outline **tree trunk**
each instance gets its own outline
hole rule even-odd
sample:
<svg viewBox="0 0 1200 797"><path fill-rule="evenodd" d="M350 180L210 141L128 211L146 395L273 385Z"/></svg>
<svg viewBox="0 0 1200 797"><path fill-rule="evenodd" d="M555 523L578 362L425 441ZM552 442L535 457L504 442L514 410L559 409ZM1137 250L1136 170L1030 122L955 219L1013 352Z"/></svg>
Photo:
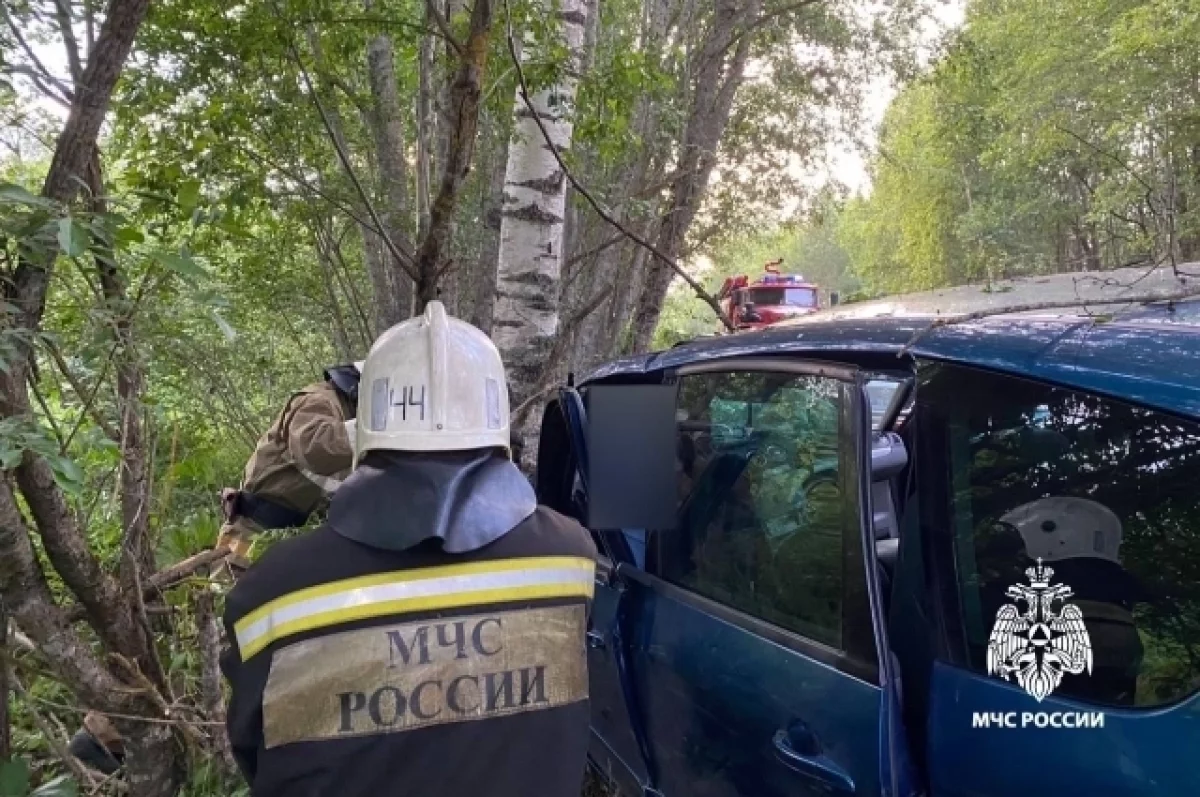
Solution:
<svg viewBox="0 0 1200 797"><path fill-rule="evenodd" d="M0 595L13 619L30 637L53 674L86 705L112 714L161 715L155 683L160 677L149 636L136 614L135 603L100 565L45 460L27 450L16 470L16 483L41 538L46 555L63 582L85 608L89 622L109 654L119 654L134 670L113 674L93 652L91 644L77 634L52 595L31 539L32 533L8 478L0 480ZM43 190L45 197L63 204L71 203L96 167L97 138L115 86L149 6L149 0L111 0L95 45L79 78L73 105L57 141ZM125 419L122 485L122 510L131 546L130 562L121 569L135 575L146 548L145 524L147 480L143 451L137 407L142 376L135 360L118 364L118 406ZM130 794L134 797L166 797L178 790L180 759L170 726L140 723L127 729ZM11 322L31 336L40 328L54 256L24 261L4 281L4 297L20 310ZM29 417L28 383L34 351L28 343L0 380L0 412L6 417ZM128 330L115 315L118 347L129 343ZM110 257L106 266L110 299L117 296Z"/></svg>
<svg viewBox="0 0 1200 797"><path fill-rule="evenodd" d="M43 196L61 203L69 203L77 196L85 170L96 147L97 136L106 115L111 96L149 5L149 0L111 0L96 46L83 73L68 117L58 138L43 190ZM40 326L52 264L21 260L11 283L5 281L4 296L20 309L22 325L31 330ZM16 383L24 390L23 378Z"/></svg>
<svg viewBox="0 0 1200 797"><path fill-rule="evenodd" d="M456 72L448 97L447 117L454 120L453 126L441 132L445 146L438 194L431 206L429 231L422 240L416 256L417 283L415 312L420 315L428 302L437 298L438 281L445 272L449 261L449 245L455 229L455 217L460 193L472 162L478 124L483 76L485 72L494 13L493 0L476 0L472 8L469 33L466 41L461 43Z"/></svg>
<svg viewBox="0 0 1200 797"><path fill-rule="evenodd" d="M751 42L750 27L761 11L762 0L740 3L735 0L716 0L714 13L693 69L692 100L668 206L656 242L656 248L674 261L682 252L687 233L703 198L729 118L735 96L742 82ZM648 279L635 307L630 345L631 350L642 351L650 345L674 271L658 260L648 263Z"/></svg>
<svg viewBox="0 0 1200 797"><path fill-rule="evenodd" d="M571 63L561 84L534 93L526 104L519 86L517 90L514 136L508 150L497 269L494 338L506 365L515 406L536 392L559 328L566 180L551 147L562 153L570 150L573 125L568 115L576 89L575 73L582 61L586 7L581 0L563 0L561 18ZM525 437L532 433L532 423L518 424L513 436ZM546 133L538 126L539 118Z"/></svg>
<svg viewBox="0 0 1200 797"><path fill-rule="evenodd" d="M200 590L195 597L195 613L198 635L197 641L200 655L200 691L205 716L209 722L222 723L212 728L211 734L213 750L219 757L222 768L231 776L238 771L225 725L226 716L224 699L221 686L222 680L219 663L221 630L214 604L214 594L208 590Z"/></svg>
<svg viewBox="0 0 1200 797"><path fill-rule="evenodd" d="M488 182L482 197L480 214L483 231L480 249L470 274L469 283L472 287L471 303L467 317L471 323L491 336L493 324L505 181L507 169L507 148L500 140L490 153L487 165Z"/></svg>
<svg viewBox="0 0 1200 797"><path fill-rule="evenodd" d="M126 720L118 718L115 723L125 742L126 756L124 777L129 786L129 792L136 797L176 797L184 778L181 743L170 725Z"/></svg>
<svg viewBox="0 0 1200 797"><path fill-rule="evenodd" d="M406 232L409 212L408 179L405 158L404 125L398 91L393 43L387 34L373 36L367 46L368 75L374 106L370 115L376 158L386 206L381 216L388 236L404 256L412 259L411 236ZM391 317L383 319L386 329L411 315L413 284L402 265L387 253L386 281L393 298L387 304ZM372 11L372 0L365 0L364 5L368 13Z"/></svg>
<svg viewBox="0 0 1200 797"><path fill-rule="evenodd" d="M457 124L453 97L455 78L454 65L458 63L459 55L451 42L444 41L443 55L444 67L440 71L439 84L434 98L436 106L435 123L437 145L434 154L434 173L439 176L444 172L450 146L449 133ZM444 6L440 0L428 0L428 2L443 5L445 19L453 26L453 21L465 8L465 0L446 0ZM425 6L425 17L431 16L428 3Z"/></svg>
<svg viewBox="0 0 1200 797"><path fill-rule="evenodd" d="M4 600L0 596L0 765L6 763L11 758L11 728L9 710L9 701L10 691L9 676L8 615L4 605Z"/></svg>
<svg viewBox="0 0 1200 797"><path fill-rule="evenodd" d="M364 264L372 289L373 338L406 316L402 298L394 288L393 258L381 235L370 225L356 220L362 241ZM337 104L332 102L325 105L325 117L334 149L333 164L334 171L347 171L346 167L336 152L339 148L343 152L349 153L351 149L345 133L345 123ZM323 88L330 82L323 76L327 68L319 33L315 25L308 28L308 39L318 70L318 78ZM383 228L401 252L411 251L411 246L406 238L394 238L385 213ZM368 128L374 134L376 130L376 113L363 113ZM359 220L370 214L359 201ZM370 51L368 47L368 67L370 67Z"/></svg>
<svg viewBox="0 0 1200 797"><path fill-rule="evenodd" d="M433 83L435 76L434 40L433 34L427 32L422 35L419 48L418 77L419 82L416 111L417 125L417 240L421 240L428 231L430 208L430 180L433 164L433 148L435 121L433 102ZM426 5L425 25L428 30L433 28Z"/></svg>
<svg viewBox="0 0 1200 797"><path fill-rule="evenodd" d="M621 349L631 303L641 293L646 253L643 248L627 242L603 248L590 262L579 264L590 272L580 279L581 286L590 280L589 295L600 285L613 285L612 294L598 312L583 321L577 334L572 361L574 367L582 373L615 355ZM613 184L630 196L644 199L649 193L650 207L648 215L635 217L618 206L619 219L639 232L645 240L653 237L659 201L646 188L662 179L664 137L660 123L664 103L649 96L640 96L636 102L633 114L633 139L639 142L631 157L618 171ZM679 19L681 12L675 0L643 0L644 51L649 62L660 68L664 68L663 47L673 18Z"/></svg>
<svg viewBox="0 0 1200 797"><path fill-rule="evenodd" d="M126 285L118 270L115 252L98 244L95 253L95 261L103 296L113 329L116 368L118 425L116 443L120 446L121 462L119 483L122 509L124 556L119 565L121 590L127 595L136 589L141 577L155 571L155 547L149 531L150 484L141 398L144 385L144 374L132 334L132 316L134 309L128 299ZM86 172L89 211L99 215L107 212L103 174L98 151L94 151ZM147 650L152 649L152 642L147 639Z"/></svg>
<svg viewBox="0 0 1200 797"><path fill-rule="evenodd" d="M161 716L160 703L156 701L152 685L143 677L140 683L133 683L131 677L117 678L94 655L90 644L72 628L66 615L55 603L30 540L30 533L8 482L0 480L0 591L13 620L26 632L55 677L68 686L84 706L115 715ZM181 779L179 750L169 725L118 720L117 726L127 742L128 780L132 797L165 797L175 794Z"/></svg>
<svg viewBox="0 0 1200 797"><path fill-rule="evenodd" d="M333 327L331 331L333 346L340 361L345 361L355 359L348 326L335 287L338 283L336 272L337 265L332 262L332 258L322 244L320 233L314 235L313 245L317 260L322 272L322 280L330 310L330 315L333 321ZM322 226L322 222L313 222L318 228Z"/></svg>

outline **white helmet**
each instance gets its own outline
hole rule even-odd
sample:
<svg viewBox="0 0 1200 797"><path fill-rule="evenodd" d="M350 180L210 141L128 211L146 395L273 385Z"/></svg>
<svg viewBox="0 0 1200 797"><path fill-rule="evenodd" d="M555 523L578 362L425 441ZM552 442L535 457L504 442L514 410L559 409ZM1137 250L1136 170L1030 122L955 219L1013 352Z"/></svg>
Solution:
<svg viewBox="0 0 1200 797"><path fill-rule="evenodd" d="M1117 515L1105 506L1089 499L1070 497L1049 497L1027 503L1003 515L1001 521L1012 525L1020 532L1028 558L1049 561L1077 558L1097 558L1119 563L1119 549L1122 538L1122 525Z"/></svg>
<svg viewBox="0 0 1200 797"><path fill-rule="evenodd" d="M355 465L364 453L371 450L446 451L510 447L509 402L505 374L500 355L491 340L475 326L448 316L441 301L429 302L423 315L400 323L385 331L374 343L362 368L356 426Z"/></svg>

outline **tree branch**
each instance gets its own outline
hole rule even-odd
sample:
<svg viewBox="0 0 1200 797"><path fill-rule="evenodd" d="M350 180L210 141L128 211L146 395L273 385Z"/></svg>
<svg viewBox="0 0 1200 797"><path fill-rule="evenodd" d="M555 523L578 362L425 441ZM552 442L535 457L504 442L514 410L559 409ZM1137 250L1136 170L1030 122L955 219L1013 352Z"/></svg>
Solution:
<svg viewBox="0 0 1200 797"><path fill-rule="evenodd" d="M447 93L448 100L443 118L448 124L442 136L444 143L438 191L431 204L429 226L416 254L417 280L416 310L419 314L425 305L437 297L437 282L451 263L447 255L456 220L456 211L463 184L471 168L478 129L482 83L489 53L489 44L495 11L494 0L475 0L471 12L469 32Z"/></svg>
<svg viewBox="0 0 1200 797"><path fill-rule="evenodd" d="M629 238L621 231L620 232L588 250L570 257L565 260L563 265L564 269L569 268L582 261L598 255L602 253L611 247Z"/></svg>
<svg viewBox="0 0 1200 797"><path fill-rule="evenodd" d="M722 51L727 52L729 48L733 46L746 36L760 29L779 17L819 4L823 0L801 0L763 14L751 22L741 31L735 35Z"/></svg>
<svg viewBox="0 0 1200 797"><path fill-rule="evenodd" d="M244 145L238 145L239 149L246 155L260 164L276 171L285 177L297 182L300 186L326 202L335 209L344 214L361 226L371 232L378 235L381 231L371 221L362 217L354 210L343 202L312 183L289 167L284 166Z"/></svg>
<svg viewBox="0 0 1200 797"><path fill-rule="evenodd" d="M70 72L77 91L82 81L83 70L78 44L74 32L70 0L54 0L56 18L66 51Z"/></svg>
<svg viewBox="0 0 1200 797"><path fill-rule="evenodd" d="M45 460L27 451L16 471L18 485L35 521L48 557L68 588L86 608L91 623L110 651L121 653L135 659L142 653L141 637L127 611L128 607L115 580L104 570L91 550ZM33 632L25 622L18 622L28 632Z"/></svg>
<svg viewBox="0 0 1200 797"><path fill-rule="evenodd" d="M175 586L201 569L224 560L230 553L229 547L222 547L201 552L159 571L148 578L142 583L143 599L153 598L160 591ZM73 623L85 619L86 611L83 606L75 606L65 610L66 618Z"/></svg>
<svg viewBox="0 0 1200 797"><path fill-rule="evenodd" d="M1060 125L1054 125L1059 130L1090 149L1095 153L1111 160L1131 175L1147 192L1147 197L1156 190L1131 166L1114 153L1105 150L1084 137L1067 128ZM1152 203L1150 209L1155 212Z"/></svg>
<svg viewBox="0 0 1200 797"><path fill-rule="evenodd" d="M414 281L418 280L417 272L412 263L411 259L407 259L385 231L384 225L369 196L351 164L348 154L338 139L328 114L317 92L311 76L290 36L285 36L285 45L290 55L300 72L305 86L319 114L324 128L334 146L338 159L364 205L379 235L396 261ZM276 3L275 8L280 21L284 21Z"/></svg>
<svg viewBox="0 0 1200 797"><path fill-rule="evenodd" d="M507 40L508 50L517 75L522 100L547 143L547 147L554 157L567 180L601 218L670 268L690 286L697 296L707 304L730 332L735 329L734 324L724 312L715 298L679 264L659 250L647 240L626 227L602 207L592 195L575 177L554 145L547 129L532 103L513 34L508 4L505 0L507 23Z"/></svg>
<svg viewBox="0 0 1200 797"><path fill-rule="evenodd" d="M58 737L56 730L41 716L33 700L9 662L0 662L0 667L4 667L15 694L23 700L30 715L55 754L80 784L87 784L94 789L97 784L90 772L82 766Z"/></svg>
<svg viewBox="0 0 1200 797"><path fill-rule="evenodd" d="M150 0L112 0L102 26L95 50L83 72L69 115L57 140L54 153L42 190L43 196L59 203L69 203L78 195L81 184L79 179L91 157L116 84L148 8ZM44 312L46 295L53 261L43 258L34 263L25 258L20 262L10 286L5 286L4 295L21 309L23 326L31 330L37 330Z"/></svg>
<svg viewBox="0 0 1200 797"><path fill-rule="evenodd" d="M434 21L441 35L460 58L463 56L463 46L455 37L448 21L437 6L436 0L425 0L425 8L428 14Z"/></svg>
<svg viewBox="0 0 1200 797"><path fill-rule="evenodd" d="M511 413L512 419L522 418L527 411L538 403L549 393L555 389L554 370L566 348L565 343L581 324L609 298L615 288L611 285L601 289L572 312L561 328L555 345L555 349L547 359L547 364L532 395L519 404Z"/></svg>
<svg viewBox="0 0 1200 797"><path fill-rule="evenodd" d="M17 506L13 491L8 481L0 480L0 592L4 594L5 607L13 621L24 630L54 672L86 701L115 708L125 690L102 666L92 653L90 645L72 630L63 613L55 604L31 543L29 527Z"/></svg>
<svg viewBox="0 0 1200 797"><path fill-rule="evenodd" d="M66 450L66 441L57 422L54 417L44 397L38 387L36 381L31 373L27 380L30 389L41 410L45 416L57 443L64 454Z"/></svg>
<svg viewBox="0 0 1200 797"><path fill-rule="evenodd" d="M1136 294L1119 298L1099 298L1092 300L1076 299L1072 301L1063 300L1027 303L959 314L937 319L916 332L898 353L897 357L906 356L914 345L927 334L940 327L956 325L999 315L1083 307L1098 307L1129 304L1138 304L1182 301L1200 296L1200 286L1165 294L1152 293Z"/></svg>
<svg viewBox="0 0 1200 797"><path fill-rule="evenodd" d="M3 13L7 24L14 37L37 71L36 73L31 69L25 73L38 85L41 90L57 102L64 103L69 108L74 100L73 94L63 82L48 70L24 37L12 17L7 5L0 2L0 13ZM56 94L47 87L40 83L37 73L50 83L51 87L56 88L61 94ZM21 71L15 66L9 66L11 71Z"/></svg>

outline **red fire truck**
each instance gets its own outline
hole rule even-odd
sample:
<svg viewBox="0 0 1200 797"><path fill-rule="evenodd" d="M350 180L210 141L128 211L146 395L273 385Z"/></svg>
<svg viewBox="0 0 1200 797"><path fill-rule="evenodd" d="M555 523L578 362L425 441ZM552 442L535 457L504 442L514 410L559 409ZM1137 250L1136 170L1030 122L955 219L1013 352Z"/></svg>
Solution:
<svg viewBox="0 0 1200 797"><path fill-rule="evenodd" d="M716 297L725 313L734 323L738 331L763 328L795 317L815 312L820 308L819 288L816 284L805 281L802 276L793 274L781 274L778 267L784 262L780 259L766 264L764 276L752 282L746 274L727 278ZM830 304L837 304L837 298L835 293L830 296Z"/></svg>

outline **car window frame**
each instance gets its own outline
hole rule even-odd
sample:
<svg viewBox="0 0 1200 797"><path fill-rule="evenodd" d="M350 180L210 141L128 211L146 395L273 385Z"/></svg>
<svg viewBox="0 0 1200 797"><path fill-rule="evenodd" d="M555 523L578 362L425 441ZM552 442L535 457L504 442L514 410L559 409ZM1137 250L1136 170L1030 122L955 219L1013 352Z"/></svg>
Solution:
<svg viewBox="0 0 1200 797"><path fill-rule="evenodd" d="M947 455L951 443L949 426L930 417L932 410L921 398L922 388L936 371L952 370L1032 383L1043 387L1087 396L1200 426L1200 419L1127 397L1119 396L1021 373L989 368L974 364L930 359L918 361L916 395L913 420L922 464L917 473L921 533L929 563L929 585L936 607L938 641L934 658L978 678L993 679L977 667L972 658L966 608L963 603L961 561L963 555L958 549L957 510L951 497L956 489L952 458ZM1200 686L1194 686L1191 690L1164 702L1137 704L1118 704L1099 701L1065 692L1054 696L1099 710L1136 712L1140 714L1159 712L1200 697ZM929 463L940 463L934 471Z"/></svg>
<svg viewBox="0 0 1200 797"><path fill-rule="evenodd" d="M842 561L842 645L839 649L667 580L661 576L659 542L664 531L650 534L644 570L621 563L616 572L663 595L788 649L821 662L855 678L878 686L880 682L879 633L870 601L877 586L867 569L869 559L864 541L870 519L870 411L864 388L866 376L858 366L826 361L757 357L753 358L724 358L678 367L663 374L664 381L677 381L685 377L722 373L765 372L832 379L846 385L849 401L840 402L841 428L847 432L839 440L839 460L850 463L843 488L853 490L855 496L843 498L847 507L854 507L844 519Z"/></svg>

